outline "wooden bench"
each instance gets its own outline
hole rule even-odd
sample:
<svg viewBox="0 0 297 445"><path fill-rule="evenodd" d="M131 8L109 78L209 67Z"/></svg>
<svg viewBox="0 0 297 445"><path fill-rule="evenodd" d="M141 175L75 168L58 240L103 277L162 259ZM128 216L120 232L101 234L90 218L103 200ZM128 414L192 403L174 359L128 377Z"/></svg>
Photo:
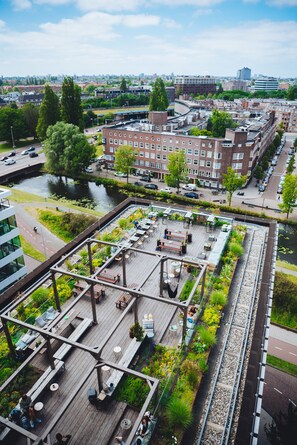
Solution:
<svg viewBox="0 0 297 445"><path fill-rule="evenodd" d="M187 234L182 233L178 232L170 232L170 231L166 234L166 238L169 240L173 239L177 240L181 240L186 242L187 240Z"/></svg>
<svg viewBox="0 0 297 445"><path fill-rule="evenodd" d="M166 250L176 252L180 255L182 255L182 245L170 244L166 244L168 243L161 242L158 246L157 244L157 249L161 250L159 251Z"/></svg>
<svg viewBox="0 0 297 445"><path fill-rule="evenodd" d="M56 379L57 375L61 374L65 369L65 363L59 360L55 360L55 369L48 367L35 383L30 390L27 391L27 395L31 397L33 404L37 402L39 398L46 389L49 388L50 384ZM3 441L11 431L10 427L5 427L0 434L0 441ZM20 401L14 408L21 410L20 405Z"/></svg>
<svg viewBox="0 0 297 445"><path fill-rule="evenodd" d="M123 309L127 307L130 302L131 302L132 298L131 294L127 293L122 293L116 301L116 307L119 309Z"/></svg>
<svg viewBox="0 0 297 445"><path fill-rule="evenodd" d="M106 293L105 294L105 289L99 287L95 285L94 288L94 297L97 305L100 302L103 297L105 297ZM73 293L74 297L77 297L79 293L80 293L85 289L86 285L85 285L81 282L76 282L74 286ZM91 298L91 292L89 289L84 295L85 297L90 298Z"/></svg>
<svg viewBox="0 0 297 445"><path fill-rule="evenodd" d="M109 282L113 284L116 284L120 282L120 278L121 278L119 274L113 275L108 273L104 273L100 275L95 278L102 280L103 281Z"/></svg>
<svg viewBox="0 0 297 445"><path fill-rule="evenodd" d="M80 323L69 336L68 339L74 341L78 341L80 338L85 332L92 324L92 320L88 318L84 318ZM72 348L72 345L67 344L63 344L56 352L53 356L56 359L62 360Z"/></svg>
<svg viewBox="0 0 297 445"><path fill-rule="evenodd" d="M142 341L136 341L136 338L134 338L129 345L121 358L118 363L121 366L128 368L130 364L134 358L142 343ZM116 388L120 382L124 374L124 372L117 370L113 370L113 371L106 383L107 387L110 388L108 392L105 392L106 396L111 396Z"/></svg>

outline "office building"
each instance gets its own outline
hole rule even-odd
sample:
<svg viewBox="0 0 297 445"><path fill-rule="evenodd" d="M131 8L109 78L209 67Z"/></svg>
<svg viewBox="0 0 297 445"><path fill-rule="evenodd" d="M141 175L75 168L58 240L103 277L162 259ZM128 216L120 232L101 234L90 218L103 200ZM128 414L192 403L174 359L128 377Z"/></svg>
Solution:
<svg viewBox="0 0 297 445"><path fill-rule="evenodd" d="M0 188L0 293L24 276L27 272L24 261L19 235L19 230L17 226L14 209L10 204L8 198L11 192Z"/></svg>
<svg viewBox="0 0 297 445"><path fill-rule="evenodd" d="M216 91L216 82L215 78L208 76L188 76L177 76L175 79L175 87L178 94L184 96L195 95L214 94Z"/></svg>
<svg viewBox="0 0 297 445"><path fill-rule="evenodd" d="M244 68L238 70L237 73L237 79L242 80L251 80L251 69L246 67L242 67Z"/></svg>
<svg viewBox="0 0 297 445"><path fill-rule="evenodd" d="M269 91L278 90L278 85L279 87L278 81L276 78L270 77L264 77L260 78L255 81L254 88L255 91Z"/></svg>

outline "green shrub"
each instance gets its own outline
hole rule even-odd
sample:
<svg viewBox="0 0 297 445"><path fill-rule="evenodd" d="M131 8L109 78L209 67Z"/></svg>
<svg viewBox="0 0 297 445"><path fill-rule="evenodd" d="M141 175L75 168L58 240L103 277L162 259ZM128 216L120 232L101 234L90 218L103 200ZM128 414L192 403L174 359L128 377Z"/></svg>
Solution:
<svg viewBox="0 0 297 445"><path fill-rule="evenodd" d="M237 258L238 258L243 255L244 251L243 247L239 243L235 242L233 242L229 244L229 249L232 254Z"/></svg>
<svg viewBox="0 0 297 445"><path fill-rule="evenodd" d="M215 333L210 331L209 329L204 326L200 325L202 326L199 326L198 330L200 338L200 342L208 347L211 347L215 345L216 343L216 337Z"/></svg>
<svg viewBox="0 0 297 445"><path fill-rule="evenodd" d="M115 397L118 401L122 401L126 403L131 406L139 408L142 406L149 392L149 389L146 383L142 379L136 378L133 376L126 376L122 381L117 388L116 391Z"/></svg>
<svg viewBox="0 0 297 445"><path fill-rule="evenodd" d="M203 374L207 372L208 371L208 367L207 360L205 358L201 358L198 363L198 365L200 372L204 373Z"/></svg>
<svg viewBox="0 0 297 445"><path fill-rule="evenodd" d="M31 297L33 302L33 306L38 307L42 306L47 300L48 298L49 293L49 289L41 287L37 289L31 294Z"/></svg>
<svg viewBox="0 0 297 445"><path fill-rule="evenodd" d="M193 420L193 417L191 412L191 408L188 404L181 400L176 397L172 397L169 401L166 412L166 417L168 421L169 425L173 430L177 429L180 430L184 430L190 426Z"/></svg>
<svg viewBox="0 0 297 445"><path fill-rule="evenodd" d="M189 296L194 286L195 282L194 280L187 280L181 292L180 297L179 296L180 301L186 301Z"/></svg>
<svg viewBox="0 0 297 445"><path fill-rule="evenodd" d="M226 293L221 290L215 290L217 291L213 291L210 297L210 300L211 304L216 305L222 306L223 308L226 304L227 302L227 297Z"/></svg>

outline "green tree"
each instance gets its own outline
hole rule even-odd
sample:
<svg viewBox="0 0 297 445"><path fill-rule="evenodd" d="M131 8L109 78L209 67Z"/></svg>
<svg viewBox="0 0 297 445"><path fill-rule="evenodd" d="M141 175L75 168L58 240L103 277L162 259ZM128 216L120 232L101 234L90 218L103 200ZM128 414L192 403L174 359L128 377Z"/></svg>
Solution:
<svg viewBox="0 0 297 445"><path fill-rule="evenodd" d="M23 106L21 110L22 110L27 131L28 135L33 136L35 140L37 136L36 130L38 121L39 109L33 104L29 103Z"/></svg>
<svg viewBox="0 0 297 445"><path fill-rule="evenodd" d="M186 157L185 153L182 151L177 151L168 155L168 163L167 167L169 174L165 176L165 181L168 186L177 187L177 192L179 192L180 184L186 177L187 168Z"/></svg>
<svg viewBox="0 0 297 445"><path fill-rule="evenodd" d="M288 100L292 100L292 101L297 99L297 84L293 85L292 85L288 88L287 93L287 98Z"/></svg>
<svg viewBox="0 0 297 445"><path fill-rule="evenodd" d="M168 107L169 103L168 98L163 80L161 78L157 78L153 86L152 93L151 91L150 98L149 107L149 111L166 111Z"/></svg>
<svg viewBox="0 0 297 445"><path fill-rule="evenodd" d="M127 181L128 184L128 180L131 169L134 165L136 158L137 154L133 148L127 145L122 145L120 146L119 146L115 154L115 162L114 166L116 171L121 172L126 175Z"/></svg>
<svg viewBox="0 0 297 445"><path fill-rule="evenodd" d="M38 123L36 129L37 135L40 140L44 140L46 137L46 132L48 127L57 123L60 119L60 112L59 99L57 95L53 91L49 85L45 85L45 94L41 105L39 110L39 114Z"/></svg>
<svg viewBox="0 0 297 445"><path fill-rule="evenodd" d="M81 104L81 91L79 86L74 83L73 78L69 77L65 77L62 86L61 111L61 117L64 122L72 124L79 127L82 132L83 129L83 110Z"/></svg>
<svg viewBox="0 0 297 445"><path fill-rule="evenodd" d="M125 79L126 78L122 78L120 85L120 90L124 92L126 92L128 90L127 83Z"/></svg>
<svg viewBox="0 0 297 445"><path fill-rule="evenodd" d="M287 213L286 214L287 219L289 215L292 212L294 207L295 207L297 198L297 175L287 174L284 181L283 188L283 192L282 197L283 201L279 206L283 213Z"/></svg>
<svg viewBox="0 0 297 445"><path fill-rule="evenodd" d="M295 168L295 156L291 156L290 159L289 163L287 167L287 173L289 174L293 173L293 172Z"/></svg>
<svg viewBox="0 0 297 445"><path fill-rule="evenodd" d="M210 117L208 121L207 130L211 132L214 138L215 137L219 137L221 138L225 136L225 133L226 129L235 129L237 125L233 120L230 114L226 112L215 109L212 113L212 116Z"/></svg>
<svg viewBox="0 0 297 445"><path fill-rule="evenodd" d="M253 173L253 175L255 178L261 180L262 178L263 180L264 174L263 168L259 165L258 164Z"/></svg>
<svg viewBox="0 0 297 445"><path fill-rule="evenodd" d="M227 173L223 175L223 180L222 184L226 189L228 193L228 204L230 207L232 198L233 193L244 185L247 179L247 177L237 173L230 167L227 168Z"/></svg>
<svg viewBox="0 0 297 445"><path fill-rule="evenodd" d="M294 145L293 143L295 150L297 147L297 138L295 138L294 143Z"/></svg>
<svg viewBox="0 0 297 445"><path fill-rule="evenodd" d="M80 131L78 127L73 125L62 122L59 122L54 125L49 127L47 131L47 138L44 145L44 150L46 154L47 160L46 164L48 169L52 172L59 174L68 174L71 176L75 176L83 172L90 163L92 158L96 155L96 151L95 147L89 144L87 139Z"/></svg>
<svg viewBox="0 0 297 445"><path fill-rule="evenodd" d="M202 130L197 127L192 127L189 131L189 135L198 136L204 136L211 137L212 135L213 134L209 131L204 129Z"/></svg>
<svg viewBox="0 0 297 445"><path fill-rule="evenodd" d="M19 140L21 138L26 137L26 127L23 113L21 109L16 109L13 107L7 106L0 109L0 141L6 141L13 146L12 133L15 141Z"/></svg>

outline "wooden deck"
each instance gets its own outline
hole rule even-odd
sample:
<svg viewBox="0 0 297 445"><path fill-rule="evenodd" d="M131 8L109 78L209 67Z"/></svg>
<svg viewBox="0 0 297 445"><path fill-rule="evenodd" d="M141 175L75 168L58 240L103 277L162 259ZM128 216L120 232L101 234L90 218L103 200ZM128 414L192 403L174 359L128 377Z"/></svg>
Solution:
<svg viewBox="0 0 297 445"><path fill-rule="evenodd" d="M106 407L98 408L90 403L87 397L87 389L94 386L98 391L96 371L94 371L74 397L74 392L78 384L96 363L95 359L88 353L73 347L65 359L66 370L58 379L59 389L54 393L46 392L42 398L45 407L44 414L44 421L32 431L40 435L44 434L48 426L49 421L52 421L63 406L69 404L62 416L56 423L50 434L52 443L57 432L72 435L71 445L114 445L114 436L119 435L126 437L129 432L120 427L121 419L128 417L134 423L138 413L127 407L125 403L119 403L114 400L110 400ZM166 226L159 220L159 226L156 231L149 233L149 238L143 238L142 250L130 256L126 263L127 273L127 284L134 287L142 285L142 290L153 295L159 296L159 268L146 280L148 272L152 270L153 266L158 261L156 256L145 255L144 250L155 252L164 256L165 252L156 252L157 239L162 237ZM138 317L140 322L145 314L153 314L155 334L154 342L166 344L172 346L178 346L182 332L182 328L179 322L177 310L174 306L142 297L139 302L138 309ZM106 287L106 296L96 307L98 325L92 326L79 341L83 344L94 347L98 346L115 322L124 312L117 309L115 303L122 292ZM112 361L116 360L113 350L115 346L120 346L124 352L131 341L129 337L129 328L134 322L134 312L126 314L119 327L112 336L103 349L102 355L104 359ZM197 258L209 236L204 226L194 226L191 230L193 237L193 242L188 245L187 254L181 256L168 253L169 256L176 256L176 261L189 257ZM73 310L79 312L80 317L92 318L91 301L81 298ZM178 284L178 295L189 275L186 268L182 268L180 280L171 276L171 284L173 288ZM47 354L40 354L31 363L40 369L48 367ZM122 274L122 265L115 261L108 271L113 274ZM170 221L170 229L184 231L182 222ZM17 445L26 445L26 441L22 438L13 442ZM164 290L164 301L168 300L168 292ZM170 274L170 264L163 269ZM177 330L170 330L171 325L177 326Z"/></svg>

